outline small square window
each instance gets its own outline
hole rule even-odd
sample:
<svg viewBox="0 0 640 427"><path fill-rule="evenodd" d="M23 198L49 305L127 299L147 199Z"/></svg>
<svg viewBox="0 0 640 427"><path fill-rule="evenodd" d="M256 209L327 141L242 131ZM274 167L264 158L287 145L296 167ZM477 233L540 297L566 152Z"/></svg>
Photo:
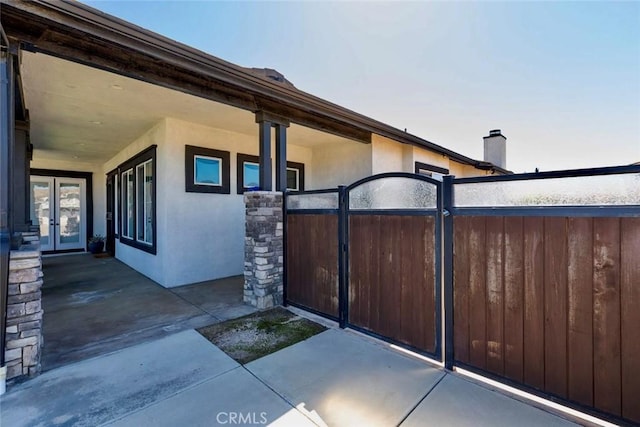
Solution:
<svg viewBox="0 0 640 427"><path fill-rule="evenodd" d="M243 164L243 185L244 189L256 188L259 187L259 164L251 162L246 162L246 160Z"/></svg>
<svg viewBox="0 0 640 427"><path fill-rule="evenodd" d="M239 153L237 155L237 193L242 194L247 190L259 187L260 160L258 156ZM304 178L305 180L304 164L295 162L287 161L287 171L286 176L287 190L292 191L304 191Z"/></svg>
<svg viewBox="0 0 640 427"><path fill-rule="evenodd" d="M195 146L185 145L185 191L188 192L230 194L230 152Z"/></svg>
<svg viewBox="0 0 640 427"><path fill-rule="evenodd" d="M195 155L194 158L194 185L201 185L222 186L222 176L221 159L217 158Z"/></svg>

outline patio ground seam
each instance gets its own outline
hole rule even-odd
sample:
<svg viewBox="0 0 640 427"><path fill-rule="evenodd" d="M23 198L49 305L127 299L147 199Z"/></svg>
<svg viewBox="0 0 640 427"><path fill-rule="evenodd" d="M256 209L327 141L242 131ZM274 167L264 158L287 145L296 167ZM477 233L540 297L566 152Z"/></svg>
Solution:
<svg viewBox="0 0 640 427"><path fill-rule="evenodd" d="M192 302L188 300L181 295L175 292L174 292L172 288L164 288L166 289L174 295L187 303L191 305L205 314L210 316L217 320L218 323L224 321L213 314L200 307L196 305Z"/></svg>
<svg viewBox="0 0 640 427"><path fill-rule="evenodd" d="M299 411L297 407L283 395L276 390L266 382L259 377L244 365L240 365L242 368L264 385L276 395L279 397L289 405L296 411L312 422L313 424L317 425L319 424L309 417L305 412Z"/></svg>
<svg viewBox="0 0 640 427"><path fill-rule="evenodd" d="M400 421L397 425L397 426L401 426L402 424L431 393L440 383L444 378L448 375L447 372L442 371L443 375L429 388L424 396L414 405Z"/></svg>

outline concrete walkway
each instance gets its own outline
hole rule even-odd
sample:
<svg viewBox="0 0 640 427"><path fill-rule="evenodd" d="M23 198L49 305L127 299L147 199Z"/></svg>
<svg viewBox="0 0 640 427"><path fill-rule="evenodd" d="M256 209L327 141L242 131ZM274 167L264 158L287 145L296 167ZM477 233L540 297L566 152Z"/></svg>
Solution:
<svg viewBox="0 0 640 427"><path fill-rule="evenodd" d="M78 361L119 350L129 346L156 339L178 332L208 325L254 312L254 308L242 303L243 285L243 276L234 277L175 288L166 289L112 257L98 258L88 254L44 257L43 310L44 345L42 363L45 371Z"/></svg>
<svg viewBox="0 0 640 427"><path fill-rule="evenodd" d="M91 426L109 424L124 426L296 425L367 426L461 425L486 426L515 425L573 425L568 421L435 368L423 361L394 350L389 346L348 331L332 329L242 367L192 329L103 356L80 362L50 371L31 381L15 386L0 398L0 425L15 426L56 425Z"/></svg>

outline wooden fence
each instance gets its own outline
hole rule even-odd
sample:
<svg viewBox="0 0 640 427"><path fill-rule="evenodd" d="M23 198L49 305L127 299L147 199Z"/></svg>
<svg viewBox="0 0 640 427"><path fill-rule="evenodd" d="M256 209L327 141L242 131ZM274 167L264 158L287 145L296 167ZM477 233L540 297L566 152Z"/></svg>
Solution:
<svg viewBox="0 0 640 427"><path fill-rule="evenodd" d="M287 218L287 237L286 246L287 264L287 298L288 302L316 311L334 318L338 318L338 251L339 247L338 238L338 214L326 214L288 213Z"/></svg>
<svg viewBox="0 0 640 427"><path fill-rule="evenodd" d="M349 323L379 335L434 355L437 349L437 326L436 317L440 312L436 307L436 267L435 216L395 215L360 215L349 216Z"/></svg>
<svg viewBox="0 0 640 427"><path fill-rule="evenodd" d="M456 363L496 375L567 400L640 423L640 217L624 217L456 216L454 220L454 287L454 347Z"/></svg>

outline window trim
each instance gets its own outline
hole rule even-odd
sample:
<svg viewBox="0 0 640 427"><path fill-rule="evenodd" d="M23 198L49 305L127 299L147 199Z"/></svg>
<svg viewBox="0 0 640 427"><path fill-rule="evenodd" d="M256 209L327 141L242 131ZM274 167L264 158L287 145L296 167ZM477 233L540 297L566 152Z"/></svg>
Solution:
<svg viewBox="0 0 640 427"><path fill-rule="evenodd" d="M241 153L237 153L237 162L236 166L237 174L237 194L243 194L247 190L244 186L244 164L247 163L257 164L259 168L260 161L259 156L245 154Z"/></svg>
<svg viewBox="0 0 640 427"><path fill-rule="evenodd" d="M132 188L135 192L135 188L134 167L129 167L120 172L121 181L125 183L121 196L122 213L123 217L127 221L123 221L122 224L129 224L128 217L125 213L128 203L129 194L128 183L129 182L128 177L130 174L132 178L133 186ZM133 240L135 234L132 234L132 230L136 227L134 227L125 234L123 225L120 235L126 239ZM134 197L133 202L133 213L135 218L135 203ZM127 176L125 180L125 173Z"/></svg>
<svg viewBox="0 0 640 427"><path fill-rule="evenodd" d="M226 151L188 145L185 145L185 191L196 193L209 193L230 194L230 153ZM197 184L195 181L195 163L196 157L214 158L220 160L221 185L211 184Z"/></svg>
<svg viewBox="0 0 640 427"><path fill-rule="evenodd" d="M243 194L247 190L244 186L244 163L260 164L259 156L241 153L237 153L237 161L236 165L237 179L237 194ZM298 171L298 182L299 190L288 190L291 191L304 191L305 185L305 166L303 163L288 161L286 166L287 170L294 169Z"/></svg>
<svg viewBox="0 0 640 427"><path fill-rule="evenodd" d="M305 191L305 165L302 163L287 161L287 170L291 169L298 171L298 189L294 190L287 187L287 191Z"/></svg>
<svg viewBox="0 0 640 427"><path fill-rule="evenodd" d="M152 145L129 159L118 166L118 174L120 182L118 197L120 201L119 206L119 222L116 227L120 243L127 245L154 255L157 255L157 166L156 145ZM152 244L148 243L143 240L138 240L138 216L139 210L138 203L138 167L142 166L144 172L144 165L150 161L151 163L151 169L152 177L151 188L152 210L151 214L152 220ZM131 171L133 179L133 227L130 233L131 237L123 235L123 224L126 217L125 212L128 203L123 203L124 192L123 189L126 182L122 179L122 175ZM144 189L144 179L142 183ZM142 203L144 206L144 199Z"/></svg>
<svg viewBox="0 0 640 427"><path fill-rule="evenodd" d="M444 175L449 175L449 169L448 169L433 165L416 161L415 164L415 168L414 173L419 174L423 174L428 176L432 176L431 173L433 172ZM420 172L422 171L427 173Z"/></svg>

